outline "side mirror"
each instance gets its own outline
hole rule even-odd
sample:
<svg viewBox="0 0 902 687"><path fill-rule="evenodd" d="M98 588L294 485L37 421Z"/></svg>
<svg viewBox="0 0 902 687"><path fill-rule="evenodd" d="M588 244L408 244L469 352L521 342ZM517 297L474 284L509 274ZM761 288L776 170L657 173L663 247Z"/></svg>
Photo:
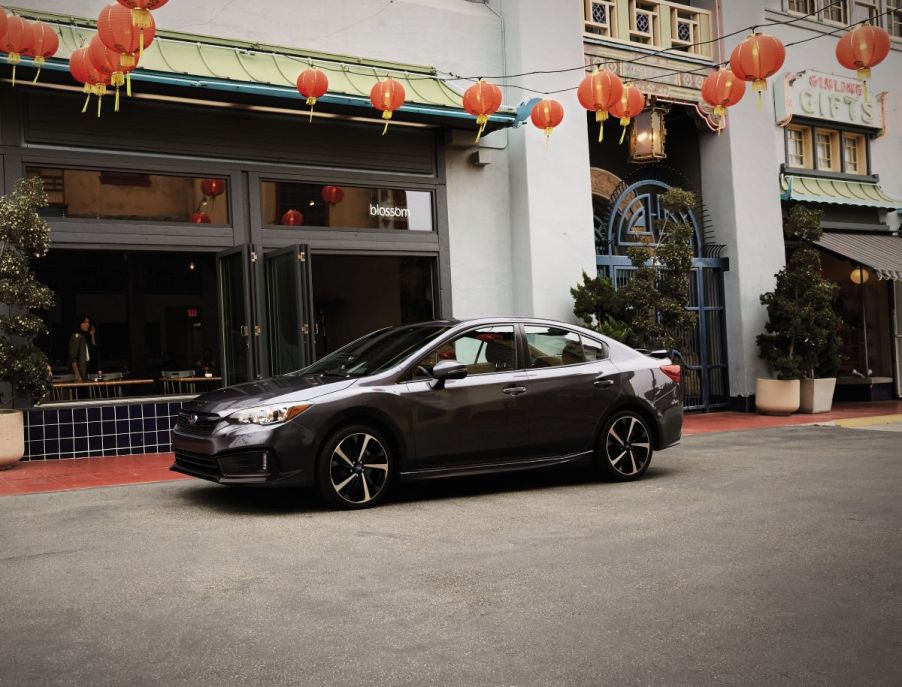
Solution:
<svg viewBox="0 0 902 687"><path fill-rule="evenodd" d="M468 372L466 365L455 360L443 360L436 363L432 370L433 381L431 384L431 389L443 389L447 380L457 380L465 378Z"/></svg>

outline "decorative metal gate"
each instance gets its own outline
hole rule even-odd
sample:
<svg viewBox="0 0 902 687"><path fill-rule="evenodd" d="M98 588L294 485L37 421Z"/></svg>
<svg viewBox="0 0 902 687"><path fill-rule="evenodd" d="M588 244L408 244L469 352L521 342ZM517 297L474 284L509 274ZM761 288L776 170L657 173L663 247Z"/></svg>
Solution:
<svg viewBox="0 0 902 687"><path fill-rule="evenodd" d="M696 323L692 329L683 333L683 344L676 356L683 369L682 382L685 408L706 410L729 405L729 391L723 284L723 273L729 266L728 260L719 256L722 246L706 241L705 212L700 203L697 208L676 219L690 224L694 229L693 247L695 251L687 308L697 314ZM692 190L679 173L666 167L656 166L640 170L642 177L637 180L624 180L613 192L608 202L596 197L596 262L599 273L609 277L617 289L629 280L634 269L625 252L630 246L657 245L660 227L666 216L660 196L673 185Z"/></svg>

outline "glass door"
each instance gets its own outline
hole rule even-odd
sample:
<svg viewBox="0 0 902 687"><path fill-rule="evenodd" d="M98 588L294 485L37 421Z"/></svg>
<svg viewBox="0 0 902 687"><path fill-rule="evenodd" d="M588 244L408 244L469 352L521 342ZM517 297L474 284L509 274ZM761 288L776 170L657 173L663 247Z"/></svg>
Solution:
<svg viewBox="0 0 902 687"><path fill-rule="evenodd" d="M222 318L221 331L222 369L224 385L230 385L249 381L254 378L254 336L252 336L253 319L252 306L252 263L255 259L255 255L248 244L223 251L217 255L217 280Z"/></svg>
<svg viewBox="0 0 902 687"><path fill-rule="evenodd" d="M267 330L266 334L269 371L271 375L281 374L302 368L312 362L310 353L309 308L310 296L307 246L296 245L287 248L266 253L264 257L265 304Z"/></svg>

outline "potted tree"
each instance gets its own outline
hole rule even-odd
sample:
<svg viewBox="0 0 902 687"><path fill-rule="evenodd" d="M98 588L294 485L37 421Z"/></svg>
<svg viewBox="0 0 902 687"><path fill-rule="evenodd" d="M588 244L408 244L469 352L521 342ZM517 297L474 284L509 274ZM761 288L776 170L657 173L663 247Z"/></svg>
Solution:
<svg viewBox="0 0 902 687"><path fill-rule="evenodd" d="M18 180L13 191L0 199L0 304L3 309L0 315L0 381L3 385L0 412L0 469L11 467L24 456L24 428L22 411L7 408L17 397L33 403L42 400L48 392L50 367L46 356L33 343L34 336L46 332L43 320L30 311L52 307L54 300L51 290L38 283L30 269L30 261L47 253L50 244L48 224L37 215L37 209L48 205L40 178L28 178Z"/></svg>
<svg viewBox="0 0 902 687"><path fill-rule="evenodd" d="M797 204L791 210L785 226L788 255L786 266L776 276L776 289L761 296L761 303L767 307L768 319L764 332L757 337L760 357L768 363L776 379L758 379L756 385L756 408L760 413L784 415L793 413L802 408L803 412L826 412L830 410L839 364L839 329L841 321L834 308L839 286L822 276L819 253L810 243L821 237L821 213Z"/></svg>

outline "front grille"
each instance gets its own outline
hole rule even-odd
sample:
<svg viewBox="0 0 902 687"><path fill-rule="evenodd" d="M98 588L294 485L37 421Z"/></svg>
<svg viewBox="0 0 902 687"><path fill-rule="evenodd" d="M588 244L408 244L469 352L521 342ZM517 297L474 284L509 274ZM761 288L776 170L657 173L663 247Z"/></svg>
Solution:
<svg viewBox="0 0 902 687"><path fill-rule="evenodd" d="M219 478L221 473L217 461L213 457L176 451L175 454L175 465L192 474L214 479Z"/></svg>
<svg viewBox="0 0 902 687"><path fill-rule="evenodd" d="M176 425L182 433L198 436L206 436L211 434L220 420L219 416L214 414L188 411L183 409L179 413ZM196 418L195 422L191 422L192 418Z"/></svg>

